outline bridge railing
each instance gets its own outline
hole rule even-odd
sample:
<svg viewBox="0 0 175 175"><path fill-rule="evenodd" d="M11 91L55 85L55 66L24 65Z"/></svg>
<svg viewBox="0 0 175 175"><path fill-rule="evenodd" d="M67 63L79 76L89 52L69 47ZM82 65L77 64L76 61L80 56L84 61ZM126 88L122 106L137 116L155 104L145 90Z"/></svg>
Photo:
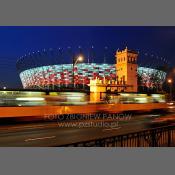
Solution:
<svg viewBox="0 0 175 175"><path fill-rule="evenodd" d="M93 140L85 141L74 143L72 143L64 145L59 145L62 147L171 147L175 146L175 125L170 125L172 126L167 126L151 129L141 131L127 134L123 135L113 136L111 137L101 138Z"/></svg>

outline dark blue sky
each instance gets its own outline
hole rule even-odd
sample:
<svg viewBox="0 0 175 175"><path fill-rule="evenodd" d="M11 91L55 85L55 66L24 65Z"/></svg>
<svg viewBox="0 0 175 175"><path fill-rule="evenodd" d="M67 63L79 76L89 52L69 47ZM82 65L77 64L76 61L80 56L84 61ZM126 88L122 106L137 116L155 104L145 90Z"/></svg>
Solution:
<svg viewBox="0 0 175 175"><path fill-rule="evenodd" d="M20 87L21 85L16 69L15 64L17 59L22 56L30 52L37 51L42 49L57 48L61 47L64 51L68 46L71 46L73 51L75 50L77 51L78 46L81 46L84 51L86 52L90 46L94 46L95 57L97 61L103 59L104 51L104 47L107 46L108 48L108 56L107 62L111 63L114 62L114 58L115 50L119 48L122 49L126 47L126 45L130 49L138 50L143 53L155 54L159 56L164 58L173 64L175 64L175 27L0 27L0 62L1 60L0 69L0 87L6 86L12 88Z"/></svg>

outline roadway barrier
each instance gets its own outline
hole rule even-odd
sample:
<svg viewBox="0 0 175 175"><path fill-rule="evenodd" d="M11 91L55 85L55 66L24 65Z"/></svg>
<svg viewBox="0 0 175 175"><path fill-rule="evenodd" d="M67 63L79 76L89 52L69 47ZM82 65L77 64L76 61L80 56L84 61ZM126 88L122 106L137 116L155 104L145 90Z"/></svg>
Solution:
<svg viewBox="0 0 175 175"><path fill-rule="evenodd" d="M123 135L113 136L111 137L101 138L93 140L86 141L74 143L63 145L58 145L61 147L174 147L175 145L175 125L170 125L172 126L167 126L151 129L145 130L138 132L131 133Z"/></svg>

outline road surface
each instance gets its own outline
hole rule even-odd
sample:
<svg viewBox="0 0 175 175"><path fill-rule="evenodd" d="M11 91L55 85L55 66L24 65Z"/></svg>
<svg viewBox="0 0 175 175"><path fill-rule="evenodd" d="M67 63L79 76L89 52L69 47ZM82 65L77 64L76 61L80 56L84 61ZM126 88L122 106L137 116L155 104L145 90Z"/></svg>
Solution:
<svg viewBox="0 0 175 175"><path fill-rule="evenodd" d="M83 121L72 121L71 123L67 121L42 122L38 123L20 124L11 125L7 126L0 126L0 147L39 147L58 146L76 142L85 141L93 139L102 138L106 137L119 135L123 134L142 130L148 128L150 124L154 121L159 121L159 119L164 119L168 117L174 120L170 121L173 123L175 119L175 115L173 114L159 115L161 114L144 114L140 115L132 115L130 119L126 120L114 120L104 119L96 121L92 120Z"/></svg>

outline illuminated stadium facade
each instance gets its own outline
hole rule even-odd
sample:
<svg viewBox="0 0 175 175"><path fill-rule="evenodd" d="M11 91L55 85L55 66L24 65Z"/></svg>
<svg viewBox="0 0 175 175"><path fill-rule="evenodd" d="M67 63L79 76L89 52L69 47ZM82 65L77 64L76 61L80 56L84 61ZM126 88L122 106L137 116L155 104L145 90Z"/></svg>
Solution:
<svg viewBox="0 0 175 175"><path fill-rule="evenodd" d="M73 76L72 72L73 72L72 68L72 64L61 64L63 65L58 65L44 66L26 70L20 73L20 78L22 82L24 88L36 87L43 87L54 86L52 85L59 87L68 87L72 85L73 80ZM100 79L104 79L104 77L108 80L114 80L116 77L116 72L115 65L105 64L97 64L93 63L89 64L83 63L81 64L77 64L74 69L74 83L79 86L79 85L86 86L90 83L90 79L94 79L98 78Z"/></svg>
<svg viewBox="0 0 175 175"><path fill-rule="evenodd" d="M60 65L54 65L38 67L30 69L23 71L20 73L20 77L23 87L28 89L29 88L52 88L50 89L57 87L59 88L64 87L71 87L72 85L73 78L72 73L72 64L64 64ZM95 79L97 78L102 80L104 79L112 81L112 80L116 80L116 68L115 64L97 64L93 63L89 64L83 63L82 64L78 64L75 66L74 73L74 81L77 86L86 86L90 83L90 79ZM152 83L150 75L156 75L157 83L158 81L161 85L164 81L166 76L165 72L154 69L142 67L138 67L138 74L142 77L143 85L149 87L153 86L153 81Z"/></svg>
<svg viewBox="0 0 175 175"><path fill-rule="evenodd" d="M53 55L55 54L49 54L51 55L40 53L38 51L37 55L30 55L21 59L17 63L17 67L22 84L24 89L48 89L53 90L73 87L73 81L76 88L87 88L91 80L98 79L102 80L115 81L118 77L116 70L116 64L84 63L79 63L75 65L73 70L73 64L68 64L72 61L70 60L68 61L69 63L61 62L62 61L57 62L58 58ZM155 69L141 66L137 70L137 74L139 78L139 86L143 86L151 88L152 86L161 87L166 77L166 73L160 70ZM73 79L73 72L74 70L74 82ZM44 60L50 61L46 63ZM51 60L52 57L52 62Z"/></svg>

